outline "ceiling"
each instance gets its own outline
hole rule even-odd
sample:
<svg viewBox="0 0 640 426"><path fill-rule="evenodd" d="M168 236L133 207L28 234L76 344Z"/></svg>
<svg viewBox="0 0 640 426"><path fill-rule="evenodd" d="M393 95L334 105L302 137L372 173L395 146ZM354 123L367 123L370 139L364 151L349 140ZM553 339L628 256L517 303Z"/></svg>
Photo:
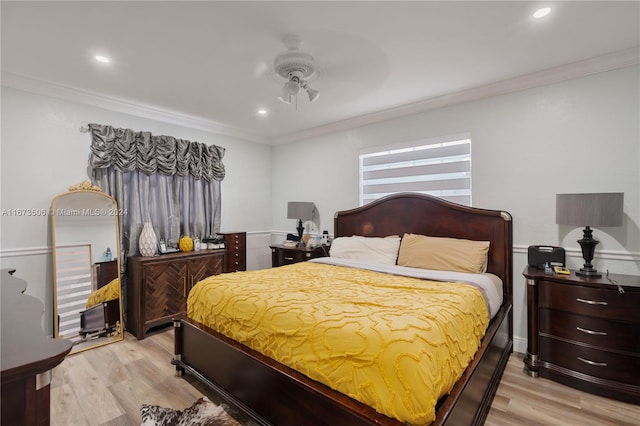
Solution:
<svg viewBox="0 0 640 426"><path fill-rule="evenodd" d="M435 100L454 99L453 94L483 93L478 88L494 87L503 80L517 82L520 77L624 50L626 61L638 62L640 2L635 1L503 2L472 1L348 2L141 1L21 2L1 1L2 39L1 61L3 85L56 95L172 120L265 143L275 144L427 108ZM314 104L305 95L289 106L277 100L284 82L273 70L273 58L286 49L283 39L293 34L302 40L302 49L315 57L319 75L309 84L322 93ZM531 13L547 4L553 9L547 17L535 20ZM93 58L97 53L111 58L110 64L97 63ZM264 116L257 114L259 107L268 111ZM501 90L518 90L513 84Z"/></svg>

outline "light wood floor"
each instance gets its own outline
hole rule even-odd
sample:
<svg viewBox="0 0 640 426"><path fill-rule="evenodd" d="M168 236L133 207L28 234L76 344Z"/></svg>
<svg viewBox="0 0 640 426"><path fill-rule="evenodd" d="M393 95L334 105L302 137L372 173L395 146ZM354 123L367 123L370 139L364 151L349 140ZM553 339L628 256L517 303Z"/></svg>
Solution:
<svg viewBox="0 0 640 426"><path fill-rule="evenodd" d="M170 363L173 352L173 328L168 328L139 341L127 333L124 341L104 346L67 357L62 364L54 369L51 390L51 425L56 426L114 425L137 425L141 423L139 408L142 403L158 405L181 410L189 406L204 394L216 401L215 395L209 392L187 375L181 378L174 375L175 369ZM574 425L578 426L631 425L640 426L640 407L592 395L540 378L535 379L523 374L522 354L513 354L510 359L486 422L487 426L512 425Z"/></svg>

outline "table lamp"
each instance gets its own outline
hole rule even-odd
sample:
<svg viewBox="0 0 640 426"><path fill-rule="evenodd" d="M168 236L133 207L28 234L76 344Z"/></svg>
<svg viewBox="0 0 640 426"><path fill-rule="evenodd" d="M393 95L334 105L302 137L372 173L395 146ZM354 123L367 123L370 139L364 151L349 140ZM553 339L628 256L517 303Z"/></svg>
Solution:
<svg viewBox="0 0 640 426"><path fill-rule="evenodd" d="M298 233L299 241L298 245L300 246L304 245L302 238L304 228L303 227L303 221L312 220L315 207L314 202L288 202L288 213L287 215L288 219L298 219L299 221L297 229Z"/></svg>
<svg viewBox="0 0 640 426"><path fill-rule="evenodd" d="M556 194L556 223L561 225L584 226L583 238L577 241L581 247L585 264L575 275L598 278L602 276L593 266L591 262L594 256L595 246L600 242L593 238L591 226L600 227L613 227L622 226L623 220L623 193L585 193L581 194Z"/></svg>

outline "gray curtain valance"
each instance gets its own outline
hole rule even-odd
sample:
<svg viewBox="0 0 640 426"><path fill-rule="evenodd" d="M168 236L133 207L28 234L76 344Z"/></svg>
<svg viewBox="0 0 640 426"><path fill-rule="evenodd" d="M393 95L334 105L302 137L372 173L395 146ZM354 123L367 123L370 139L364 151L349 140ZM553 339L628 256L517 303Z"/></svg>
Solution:
<svg viewBox="0 0 640 426"><path fill-rule="evenodd" d="M112 167L122 173L138 170L147 175L155 173L184 176L191 175L197 179L203 178L208 181L223 181L225 174L225 169L222 161L225 151L223 147L184 140L169 136L155 136L148 132L137 132L130 129L114 128L108 125L88 124L92 136L91 151L89 162L93 169L101 169Z"/></svg>

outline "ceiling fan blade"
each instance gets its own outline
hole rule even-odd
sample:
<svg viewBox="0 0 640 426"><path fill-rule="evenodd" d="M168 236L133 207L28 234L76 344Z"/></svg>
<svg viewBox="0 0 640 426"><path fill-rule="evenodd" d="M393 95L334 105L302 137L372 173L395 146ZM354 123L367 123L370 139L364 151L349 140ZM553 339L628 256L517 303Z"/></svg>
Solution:
<svg viewBox="0 0 640 426"><path fill-rule="evenodd" d="M255 68L254 69L254 77L255 79L259 79L266 75L270 70L271 68L269 64L264 61L261 60L261 61L257 63Z"/></svg>

